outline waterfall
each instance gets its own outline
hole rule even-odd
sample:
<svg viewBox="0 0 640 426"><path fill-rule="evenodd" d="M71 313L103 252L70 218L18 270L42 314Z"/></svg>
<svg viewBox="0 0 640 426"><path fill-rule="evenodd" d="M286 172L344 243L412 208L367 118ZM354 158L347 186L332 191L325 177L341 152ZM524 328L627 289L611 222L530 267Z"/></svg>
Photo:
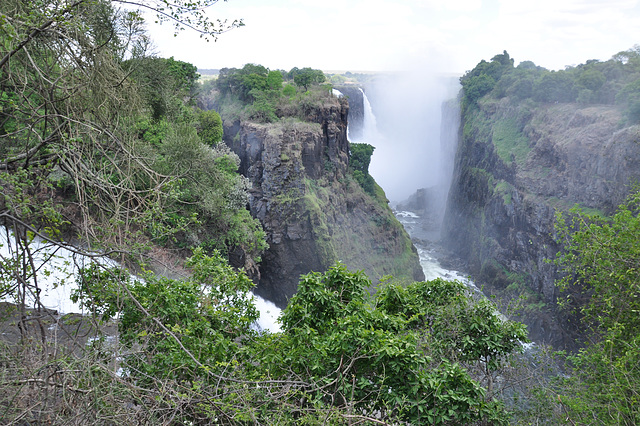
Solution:
<svg viewBox="0 0 640 426"><path fill-rule="evenodd" d="M439 164L438 182L435 187L433 203L433 209L436 219L438 228L441 227L445 212L447 200L453 177L455 155L458 144L458 135L460 124L460 106L457 97L442 103L442 117L440 131L440 144L441 158Z"/></svg>
<svg viewBox="0 0 640 426"><path fill-rule="evenodd" d="M442 105L444 101L453 97L460 87L455 77L412 72L381 75L367 87L366 95L362 90L364 118L363 142L369 143L376 148L372 158L369 171L394 205L406 199L418 189L434 187L442 181L442 170L445 153L441 144Z"/></svg>
<svg viewBox="0 0 640 426"><path fill-rule="evenodd" d="M80 268L88 265L92 262L97 262L108 267L118 267L118 263L106 257L93 257L89 258L66 248L36 238L31 243L31 249L34 254L34 270L29 277L30 281L37 281L39 289L39 302L46 308L56 310L58 314L77 313L84 313L83 307L71 300L71 295L78 287L76 279ZM255 325L259 329L274 332L281 331L277 319L282 311L272 303L254 294L254 302L260 313L260 317ZM0 226L0 262L10 262L21 254L13 233L3 226ZM35 295L27 293L25 299L26 307L34 307L36 303ZM0 297L0 302L16 303L12 296L12 291Z"/></svg>
<svg viewBox="0 0 640 426"><path fill-rule="evenodd" d="M359 88L360 92L362 93L363 101L364 112L363 123L363 141L371 144L375 146L375 142L380 136L378 132L377 125L377 121L375 116L370 102L363 89Z"/></svg>

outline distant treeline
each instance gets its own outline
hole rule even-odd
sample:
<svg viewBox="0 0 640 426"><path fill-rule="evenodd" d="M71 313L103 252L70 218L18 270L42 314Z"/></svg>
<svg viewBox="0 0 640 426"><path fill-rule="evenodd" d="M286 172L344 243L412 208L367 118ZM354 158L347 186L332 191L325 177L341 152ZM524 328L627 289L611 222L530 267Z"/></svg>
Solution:
<svg viewBox="0 0 640 426"><path fill-rule="evenodd" d="M514 61L506 51L493 57L489 62L483 60L460 78L464 93L465 106L475 104L484 96L496 99L507 97L519 100L531 99L536 102L551 103L607 104L618 105L624 109L626 117L630 123L640 122L640 45L631 49L617 53L608 61L589 60L582 64L557 71L550 71L529 61L524 61L514 67Z"/></svg>

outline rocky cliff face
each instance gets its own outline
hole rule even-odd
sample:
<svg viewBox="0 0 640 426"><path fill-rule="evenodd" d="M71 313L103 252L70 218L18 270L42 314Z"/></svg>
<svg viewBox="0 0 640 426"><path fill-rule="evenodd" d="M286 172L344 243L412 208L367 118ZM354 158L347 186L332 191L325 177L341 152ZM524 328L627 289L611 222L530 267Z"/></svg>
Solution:
<svg viewBox="0 0 640 426"><path fill-rule="evenodd" d="M349 129L348 127L349 138L353 141L357 141L362 140L363 136L364 118L364 104L362 91L359 86L351 85L334 86L349 100L349 108L348 117Z"/></svg>
<svg viewBox="0 0 640 426"><path fill-rule="evenodd" d="M336 99L333 103L310 110L306 122L287 118L271 125L248 122L225 123L225 141L241 159L241 172L251 180L253 186L250 198L250 212L263 223L270 247L262 259L256 292L283 308L296 290L300 275L313 271L323 271L339 260L352 269L363 269L375 281L384 275L390 274L400 278L419 280L424 278L417 254L407 234L394 217L381 190L376 198L366 194L348 173L349 142L346 135L348 108L347 99Z"/></svg>
<svg viewBox="0 0 640 426"><path fill-rule="evenodd" d="M449 196L443 234L445 244L468 263L471 271L488 293L494 293L505 299L525 295L525 305L520 317L528 325L533 339L560 347L573 347L574 329L571 318L558 311L555 303L558 295L554 284L559 275L552 262L559 248L554 240L555 211L568 209L576 204L585 209L610 214L629 192L629 185L640 178L640 161L639 126L624 127L622 114L613 106L581 107L576 104L517 104L505 98L483 102L464 111L459 136L460 140L455 165L454 178Z"/></svg>

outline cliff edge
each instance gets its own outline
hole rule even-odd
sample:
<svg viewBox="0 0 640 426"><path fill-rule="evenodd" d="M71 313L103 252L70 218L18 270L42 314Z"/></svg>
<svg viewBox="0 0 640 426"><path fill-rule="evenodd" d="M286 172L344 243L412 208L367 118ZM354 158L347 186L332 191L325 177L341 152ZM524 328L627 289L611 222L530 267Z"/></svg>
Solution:
<svg viewBox="0 0 640 426"><path fill-rule="evenodd" d="M578 328L574 318L558 309L555 302L558 296L555 281L561 276L552 262L560 248L554 238L555 210L565 211L576 205L590 213L609 214L623 201L631 185L640 178L640 125L625 126L622 111L614 105L594 105L582 106L576 103L552 103L536 104L503 99L485 99L463 111L453 182L449 195L443 235L446 246L468 262L470 270L488 294L495 294L505 301L524 296L524 304L518 318L528 324L532 339L559 347L572 348Z"/></svg>
<svg viewBox="0 0 640 426"><path fill-rule="evenodd" d="M251 180L250 211L262 224L270 247L262 257L256 292L283 308L296 290L300 275L313 271L324 271L338 261L342 261L349 269L363 269L376 284L385 274L411 281L424 279L417 253L407 233L393 215L382 190L378 186L374 196L365 193L349 172L349 144L346 133L347 127L348 103L344 98L330 97L322 104L308 110L305 121L290 117L271 123L257 123L249 121L225 122L224 142L241 158L240 172Z"/></svg>

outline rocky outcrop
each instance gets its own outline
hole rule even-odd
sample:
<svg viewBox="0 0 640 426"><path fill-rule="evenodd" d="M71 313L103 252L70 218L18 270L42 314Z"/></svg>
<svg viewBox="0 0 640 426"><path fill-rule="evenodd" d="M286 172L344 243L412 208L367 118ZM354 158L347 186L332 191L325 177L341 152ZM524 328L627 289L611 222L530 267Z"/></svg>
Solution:
<svg viewBox="0 0 640 426"><path fill-rule="evenodd" d="M624 127L622 114L613 106L582 107L576 104L519 104L504 98L498 101L485 101L464 111L459 136L460 140L455 165L454 178L449 195L443 235L446 246L467 262L473 275L485 288L485 292L497 294L505 299L519 295L525 295L525 304L519 318L528 324L533 339L560 347L572 348L575 335L572 318L562 313L556 308L558 271L552 262L559 248L554 238L555 210L567 210L576 204L592 212L610 213L625 199L631 183L640 178L639 126Z"/></svg>
<svg viewBox="0 0 640 426"><path fill-rule="evenodd" d="M348 131L350 139L353 141L358 141L363 139L364 123L364 108L363 93L360 87L355 85L342 85L334 87L341 92L349 101L349 108L348 119L349 127Z"/></svg>
<svg viewBox="0 0 640 426"><path fill-rule="evenodd" d="M348 159L349 145L346 135L348 107L347 100L335 98L333 103L311 110L306 121L286 119L268 125L248 122L225 123L225 141L241 159L241 172L252 181L250 212L262 222L270 248L263 254L256 292L283 308L296 290L300 275L313 271L324 271L339 260L352 269L362 269L375 281L388 274L417 281L424 278L417 254L407 234L394 217L381 190L376 198L366 194L348 173Z"/></svg>

